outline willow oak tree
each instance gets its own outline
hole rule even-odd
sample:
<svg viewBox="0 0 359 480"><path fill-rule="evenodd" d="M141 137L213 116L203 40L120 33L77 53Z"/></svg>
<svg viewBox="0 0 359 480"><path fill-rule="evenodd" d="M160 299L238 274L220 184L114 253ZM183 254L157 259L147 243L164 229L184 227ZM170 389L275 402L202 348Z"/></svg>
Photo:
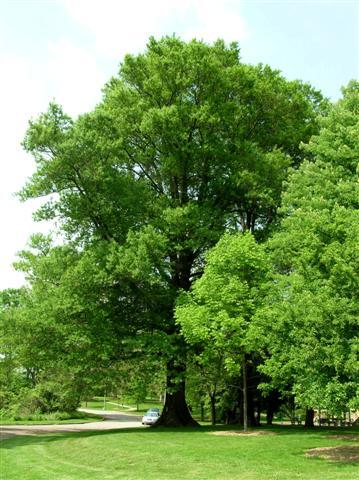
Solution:
<svg viewBox="0 0 359 480"><path fill-rule="evenodd" d="M283 212L285 216L280 231L269 241L279 276L268 305L263 312L263 338L269 353L264 370L278 387L284 389L290 384L298 404L311 408L319 408L338 414L350 408L358 409L359 349L359 303L358 299L359 281L359 185L358 181L359 165L359 82L351 82L343 91L343 97L321 121L321 131L303 148L309 158L290 177L287 189L283 197Z"/></svg>
<svg viewBox="0 0 359 480"><path fill-rule="evenodd" d="M225 234L218 243L206 256L206 265L202 277L195 282L190 292L183 294L176 309L176 317L185 337L190 344L201 345L204 357L211 356L214 364L217 357L223 357L226 369L232 373L241 372L242 378L243 400L243 427L246 432L248 425L247 402L247 368L248 356L253 350L253 328L252 321L257 311L263 304L268 286L270 267L269 258L266 254L262 245L258 244L250 233L244 234L240 233L235 235Z"/></svg>
<svg viewBox="0 0 359 480"><path fill-rule="evenodd" d="M162 240L163 249L159 257L147 249L144 271L157 278L157 289L161 298L162 316L156 315L158 325L153 327L152 304L140 316L143 322L132 327L129 314L113 314L112 322L129 327L129 335L158 331L167 339L162 353L167 356L168 373L166 402L160 423L171 425L189 425L194 423L186 406L184 379L186 348L173 317L173 308L179 291L189 289L194 278L201 276L204 252L216 243L224 230L231 226L245 230L266 232L274 220L288 166L300 163L302 154L298 145L317 131L316 113L323 108L322 97L309 86L298 81L289 82L267 66L249 66L241 63L237 44L226 46L221 40L209 45L196 40L186 43L175 37L166 37L158 41L150 39L145 52L136 56L126 55L118 75L105 86L103 102L93 111L73 121L55 104L36 121L31 122L24 143L26 149L33 154L37 163L37 170L22 191L22 199L49 195L49 200L37 213L39 219L59 218L68 238L87 248L101 244L104 251L111 251L111 258L120 260L125 253L137 266L131 269L131 261L113 280L111 284L122 283L149 299L135 250L141 248L142 231ZM135 310L136 305L131 304L129 295L128 309ZM117 273L116 262L110 262ZM133 241L128 246L129 233Z"/></svg>

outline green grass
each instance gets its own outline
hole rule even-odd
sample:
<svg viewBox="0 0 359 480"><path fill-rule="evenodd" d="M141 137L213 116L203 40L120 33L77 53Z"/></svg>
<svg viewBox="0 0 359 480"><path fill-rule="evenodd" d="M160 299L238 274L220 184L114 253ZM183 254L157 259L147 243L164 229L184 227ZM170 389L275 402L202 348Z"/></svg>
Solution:
<svg viewBox="0 0 359 480"><path fill-rule="evenodd" d="M61 413L57 412L54 414L36 414L30 415L23 417L9 418L0 416L0 425L37 425L64 424L83 423L87 423L102 420L102 418L100 415L96 415L85 413L79 412L75 412L71 414L67 413Z"/></svg>
<svg viewBox="0 0 359 480"><path fill-rule="evenodd" d="M92 400L90 401L84 402L81 404L81 408L85 408L102 410L107 409L105 410L116 411L124 411L128 409L118 406L116 401L116 405L114 404L113 405L112 400L110 400L106 401L106 405L104 405L104 402L100 400ZM114 403L115 401L116 400L113 400Z"/></svg>
<svg viewBox="0 0 359 480"><path fill-rule="evenodd" d="M306 450L310 448L354 444L354 442L327 438L334 430L323 429L310 431L298 428L284 427L271 428L277 435L247 436L216 436L211 434L212 428L197 429L126 429L110 432L87 432L12 438L2 442L1 465L4 480L143 480L214 480L352 480L359 479L359 467L353 464L334 462L305 456ZM222 427L215 430L225 430Z"/></svg>
<svg viewBox="0 0 359 480"><path fill-rule="evenodd" d="M1 419L0 424L4 426L9 425L43 425L66 424L77 424L88 423L102 420L102 416L93 416L87 415L82 418L73 418L61 420L19 420L5 419Z"/></svg>
<svg viewBox="0 0 359 480"><path fill-rule="evenodd" d="M152 400L147 400L138 404L138 405L130 398L119 399L117 398L107 398L105 403L102 397L96 397L88 401L82 403L81 408L87 408L103 410L129 412L134 415L142 416L150 408L154 408L154 407L162 409L164 405Z"/></svg>

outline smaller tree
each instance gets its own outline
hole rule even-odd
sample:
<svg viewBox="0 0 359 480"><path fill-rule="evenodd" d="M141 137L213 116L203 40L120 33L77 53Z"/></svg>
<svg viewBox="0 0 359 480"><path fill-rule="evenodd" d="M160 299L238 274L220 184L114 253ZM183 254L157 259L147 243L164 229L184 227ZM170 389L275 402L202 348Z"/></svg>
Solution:
<svg viewBox="0 0 359 480"><path fill-rule="evenodd" d="M268 298L267 305L261 313L263 339L267 349L268 357L262 370L271 377L271 382L284 393L288 386L300 405L313 413L315 407L338 414L350 408L357 409L359 405L358 379L359 375L358 349L359 329L359 304L358 299L359 277L359 194L358 171L359 145L359 82L350 82L347 88L343 89L343 97L320 122L322 127L319 135L313 137L308 145L303 146L309 158L297 170L292 172L283 199L282 213L284 217L280 229L269 242L278 276ZM307 426L313 425L313 418L308 418Z"/></svg>
<svg viewBox="0 0 359 480"><path fill-rule="evenodd" d="M190 344L200 346L203 357L208 365L210 357L214 363L216 359L223 357L224 361L224 368L231 373L241 372L243 393L243 424L245 432L248 427L247 400L247 366L249 354L253 351L255 327L251 322L256 312L262 305L265 295L270 268L266 254L263 247L257 244L251 233L240 234L225 234L214 248L209 252L203 276L195 282L191 291L181 296L176 311L177 322L181 325L182 331L186 339Z"/></svg>
<svg viewBox="0 0 359 480"><path fill-rule="evenodd" d="M225 382L224 359L218 351L205 350L201 349L199 353L193 355L187 369L187 393L186 397L189 402L189 405L193 406L193 404L200 406L201 414L201 420L204 421L204 407L209 403L211 423L215 425L217 421L217 407L219 394L225 387Z"/></svg>

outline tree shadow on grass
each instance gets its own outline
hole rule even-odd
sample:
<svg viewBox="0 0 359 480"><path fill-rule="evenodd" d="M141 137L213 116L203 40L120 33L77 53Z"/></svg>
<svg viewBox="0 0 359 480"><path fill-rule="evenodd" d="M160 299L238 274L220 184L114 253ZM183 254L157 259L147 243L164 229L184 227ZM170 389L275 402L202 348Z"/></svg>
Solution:
<svg viewBox="0 0 359 480"><path fill-rule="evenodd" d="M43 444L60 441L116 434L151 435L164 435L202 433L227 432L241 432L241 427L238 425L221 425L217 426L203 426L199 428L179 427L166 427L128 428L101 430L71 431L54 432L50 429L34 433L29 428L29 433L20 435L3 428L5 434L9 433L10 436L0 441L0 449L12 449L18 447L35 444ZM306 429L302 427L292 426L261 426L250 430L253 432L259 432L270 433L281 436L284 435L311 435L313 439L319 439L328 438L328 435L337 434L348 434L349 441L351 434L359 433L359 429L355 428L332 429L319 427L312 429ZM240 437L245 437L245 434Z"/></svg>
<svg viewBox="0 0 359 480"><path fill-rule="evenodd" d="M307 428L303 426L291 425L262 425L258 427L249 428L249 432L254 432L270 433L280 435L292 435L311 436L321 438L337 438L350 440L354 436L359 435L359 428L355 427L348 427L344 428L338 427L321 427ZM242 427L236 423L232 425L222 425L201 427L201 430L209 432L229 432L234 431L240 433L242 432Z"/></svg>
<svg viewBox="0 0 359 480"><path fill-rule="evenodd" d="M161 434L160 435L180 433L202 432L202 429L197 428L179 427L173 427L169 428L163 427L154 428L150 427L144 428L133 427L116 429L78 431L61 431L55 432L49 428L49 430L33 431L29 428L27 434L25 425L24 433L20 434L13 431L2 429L5 435L10 434L6 439L6 437L0 441L0 449L12 449L17 447L37 444L39 445L59 441L64 441L68 440L102 436L106 435L121 434L155 435Z"/></svg>
<svg viewBox="0 0 359 480"><path fill-rule="evenodd" d="M79 438L77 439L92 437L114 434L125 433L142 433L145 429L131 428L123 429L106 430L96 431L95 430L78 432L64 431L55 433L51 431L41 431L40 433L18 434L10 434L13 436L3 439L0 443L0 449L12 449L18 447L36 444L40 445L60 441L64 441Z"/></svg>

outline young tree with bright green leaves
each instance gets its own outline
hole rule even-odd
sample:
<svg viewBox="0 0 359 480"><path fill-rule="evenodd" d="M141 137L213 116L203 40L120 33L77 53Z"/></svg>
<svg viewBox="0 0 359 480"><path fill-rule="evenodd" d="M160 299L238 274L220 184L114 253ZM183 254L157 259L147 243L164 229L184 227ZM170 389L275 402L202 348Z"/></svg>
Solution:
<svg viewBox="0 0 359 480"><path fill-rule="evenodd" d="M83 250L83 258L69 275L77 287L68 293L77 299L77 292L90 297L95 306L89 314L95 332L98 319L110 325L111 335L107 356L121 355L123 343L137 343L152 336L156 339L157 351L166 358L168 373L166 403L160 423L168 425L194 425L185 403L184 380L187 348L173 317L174 305L179 292L189 290L192 282L202 274L204 253L215 244L227 228L238 228L266 236L274 221L288 167L300 163L303 154L297 146L317 131L317 113L326 107L321 95L305 83L285 80L279 73L266 66L249 66L241 63L238 46L217 41L211 46L195 40L186 43L175 37L167 37L157 41L151 38L144 54L126 56L119 72L105 87L103 101L94 111L73 121L55 104L50 105L48 112L31 122L24 143L25 148L34 155L38 168L21 193L22 198L47 197L48 201L38 210L37 219L58 219L68 240Z"/></svg>
<svg viewBox="0 0 359 480"><path fill-rule="evenodd" d="M247 363L249 354L253 351L253 337L255 330L252 321L257 312L263 305L269 284L270 266L269 259L263 247L257 243L250 233L244 234L240 233L233 235L225 234L215 247L210 250L206 257L206 265L202 277L194 283L191 291L181 296L176 309L176 318L187 341L191 344L200 346L203 351L202 355L211 364L215 363L215 357L223 357L225 369L232 373L241 373L242 377L243 399L243 421L244 431L248 429L247 400Z"/></svg>
<svg viewBox="0 0 359 480"><path fill-rule="evenodd" d="M359 82L351 82L343 91L343 97L321 121L321 132L312 138L303 148L308 158L299 169L291 174L283 200L282 212L284 216L280 231L273 236L269 243L277 270L280 274L268 300L268 304L262 312L263 330L263 340L267 347L269 355L263 369L272 379L273 384L285 391L290 384L298 404L308 407L325 409L338 414L350 408L358 409L359 349L359 189L358 177L359 141Z"/></svg>

